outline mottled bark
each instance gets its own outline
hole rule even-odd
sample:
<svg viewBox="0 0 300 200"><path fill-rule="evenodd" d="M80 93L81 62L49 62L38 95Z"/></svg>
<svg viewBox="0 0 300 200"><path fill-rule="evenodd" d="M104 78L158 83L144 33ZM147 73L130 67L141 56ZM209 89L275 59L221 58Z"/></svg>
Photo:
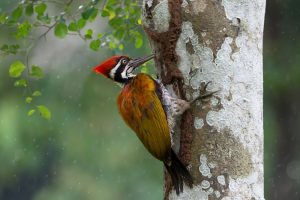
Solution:
<svg viewBox="0 0 300 200"><path fill-rule="evenodd" d="M149 37L151 45L157 56L155 60L159 75L171 94L183 99L191 100L198 96L203 90L205 83L212 81L207 90L220 90L214 97L195 104L191 109L184 113L175 130L175 149L179 150L180 158L188 167L195 180L195 186L191 189L185 187L181 195L177 196L170 186L170 181L166 177L165 190L165 199L231 199L260 200L264 199L263 176L263 135L262 96L263 92L262 77L262 46L265 0L144 0L143 7L143 18L145 30Z"/></svg>

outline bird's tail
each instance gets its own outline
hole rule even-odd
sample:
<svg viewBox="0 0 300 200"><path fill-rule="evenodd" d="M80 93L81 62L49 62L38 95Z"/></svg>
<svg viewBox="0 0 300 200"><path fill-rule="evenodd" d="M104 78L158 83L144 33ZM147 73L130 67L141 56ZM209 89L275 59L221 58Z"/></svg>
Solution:
<svg viewBox="0 0 300 200"><path fill-rule="evenodd" d="M190 187L192 187L193 183L193 181L192 177L187 169L179 159L173 150L171 150L170 158L171 162L167 163L165 162L164 164L167 170L171 177L172 181L173 184L176 191L176 193L178 196L180 192L183 192L183 182L184 182Z"/></svg>

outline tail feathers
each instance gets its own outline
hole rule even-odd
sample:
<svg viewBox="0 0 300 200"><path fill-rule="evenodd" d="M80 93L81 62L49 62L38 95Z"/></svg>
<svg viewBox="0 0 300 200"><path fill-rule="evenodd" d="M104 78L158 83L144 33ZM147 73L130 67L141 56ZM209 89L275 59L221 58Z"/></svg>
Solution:
<svg viewBox="0 0 300 200"><path fill-rule="evenodd" d="M180 192L183 192L183 182L184 182L190 187L192 187L193 183L193 181L192 177L189 172L183 164L179 159L173 150L171 150L170 159L171 160L170 164L166 163L164 163L165 166L167 170L171 177L172 181L173 184L176 191L176 193L178 196Z"/></svg>

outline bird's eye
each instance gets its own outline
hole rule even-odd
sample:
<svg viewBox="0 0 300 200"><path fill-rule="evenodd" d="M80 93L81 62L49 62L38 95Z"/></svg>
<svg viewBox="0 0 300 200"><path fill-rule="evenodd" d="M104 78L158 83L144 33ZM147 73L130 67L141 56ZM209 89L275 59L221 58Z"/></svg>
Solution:
<svg viewBox="0 0 300 200"><path fill-rule="evenodd" d="M122 64L127 64L127 60L125 59L123 59L122 62Z"/></svg>

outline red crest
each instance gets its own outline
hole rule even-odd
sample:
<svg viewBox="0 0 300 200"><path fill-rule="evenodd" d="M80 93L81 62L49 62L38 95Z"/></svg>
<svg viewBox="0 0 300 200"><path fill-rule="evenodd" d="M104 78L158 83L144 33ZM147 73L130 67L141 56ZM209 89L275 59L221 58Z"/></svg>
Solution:
<svg viewBox="0 0 300 200"><path fill-rule="evenodd" d="M98 74L101 74L107 77L108 77L110 72L112 68L114 68L119 60L121 56L118 55L111 57L108 59L104 61L95 67L93 69L94 72Z"/></svg>

